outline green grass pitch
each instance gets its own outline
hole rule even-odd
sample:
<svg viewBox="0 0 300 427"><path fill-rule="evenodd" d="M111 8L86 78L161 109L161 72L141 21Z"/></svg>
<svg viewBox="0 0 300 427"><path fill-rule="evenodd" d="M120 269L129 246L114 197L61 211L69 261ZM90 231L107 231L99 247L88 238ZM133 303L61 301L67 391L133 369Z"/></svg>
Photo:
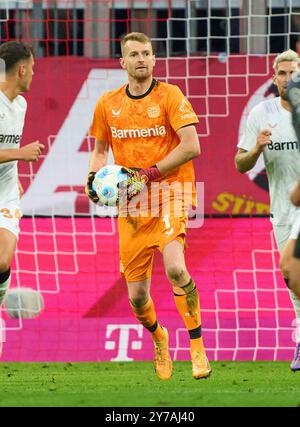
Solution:
<svg viewBox="0 0 300 427"><path fill-rule="evenodd" d="M300 406L300 372L294 373L290 371L288 362L225 362L211 362L213 372L209 379L194 380L191 375L191 367L190 362L174 362L173 377L168 381L161 381L155 376L152 363L146 362L104 363L0 363L0 407L17 406L21 407L30 406L57 406L138 407L198 407L205 406L209 407L218 406L224 407L253 406L291 406L295 407Z"/></svg>

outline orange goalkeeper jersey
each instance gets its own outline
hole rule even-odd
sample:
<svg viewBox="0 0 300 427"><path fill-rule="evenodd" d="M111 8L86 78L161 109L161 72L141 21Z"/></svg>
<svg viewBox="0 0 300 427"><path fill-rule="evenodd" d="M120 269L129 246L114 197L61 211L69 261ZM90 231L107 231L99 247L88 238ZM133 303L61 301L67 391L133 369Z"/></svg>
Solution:
<svg viewBox="0 0 300 427"><path fill-rule="evenodd" d="M152 84L147 93L141 96L133 96L129 93L127 84L113 91L103 94L98 101L95 110L90 134L100 141L108 141L112 150L116 164L128 167L145 168L152 166L165 157L179 144L180 140L176 133L180 128L198 123L199 121L190 103L177 86L153 80ZM196 206L196 197L194 183L195 179L192 160L165 175L160 179L171 183L177 181L182 183L187 182L192 183L193 190L192 203Z"/></svg>

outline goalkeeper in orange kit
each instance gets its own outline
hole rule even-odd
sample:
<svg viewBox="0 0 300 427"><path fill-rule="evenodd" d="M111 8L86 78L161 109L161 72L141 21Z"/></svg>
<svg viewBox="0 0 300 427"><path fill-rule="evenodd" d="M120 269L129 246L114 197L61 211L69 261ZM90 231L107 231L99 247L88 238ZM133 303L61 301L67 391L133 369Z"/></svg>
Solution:
<svg viewBox="0 0 300 427"><path fill-rule="evenodd" d="M90 161L86 192L90 199L97 204L98 197L91 187L96 171L106 164L110 146L113 152L115 163L123 166L129 177L122 185L121 193L129 203L119 207L118 227L120 242L121 271L125 274L130 304L137 319L152 335L155 354L154 365L157 376L165 381L172 376L172 362L168 347L168 331L158 321L150 293L151 275L155 248L161 251L167 276L173 288L175 303L187 329L190 339L190 351L192 363L192 374L195 379L209 377L211 370L203 344L199 301L197 288L186 267L184 253L187 223L187 210L192 205L196 205L195 179L192 159L201 154L195 125L199 121L189 102L177 86L159 82L152 75L155 60L150 39L144 33L128 33L121 42L122 57L119 62L128 75L128 84L101 96L96 106L90 133L97 139ZM162 187L174 188L175 184L182 189L189 182L191 188L179 202L175 190L169 193L169 199L161 201L156 197L157 215L147 209L147 215L130 213L130 205L138 206L133 202L146 193L146 200L153 200L154 183Z"/></svg>

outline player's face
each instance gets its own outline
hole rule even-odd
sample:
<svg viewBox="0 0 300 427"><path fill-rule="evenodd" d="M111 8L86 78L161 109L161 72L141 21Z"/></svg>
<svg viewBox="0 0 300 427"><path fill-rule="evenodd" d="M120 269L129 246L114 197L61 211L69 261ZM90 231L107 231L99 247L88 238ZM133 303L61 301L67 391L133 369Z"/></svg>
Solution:
<svg viewBox="0 0 300 427"><path fill-rule="evenodd" d="M278 89L279 94L282 99L287 100L287 87L288 83L292 76L292 74L295 70L295 63L292 61L285 61L280 63L279 62L277 70L274 76L273 75L273 80Z"/></svg>
<svg viewBox="0 0 300 427"><path fill-rule="evenodd" d="M139 82L145 81L151 77L155 63L155 57L153 54L152 48L150 43L146 43L146 44L135 41L129 41L125 44L124 49L123 56L120 61L122 68L125 69L130 77Z"/></svg>
<svg viewBox="0 0 300 427"><path fill-rule="evenodd" d="M20 66L20 91L25 92L29 91L33 76L34 72L33 70L34 64L34 60L32 56L27 60L22 62Z"/></svg>

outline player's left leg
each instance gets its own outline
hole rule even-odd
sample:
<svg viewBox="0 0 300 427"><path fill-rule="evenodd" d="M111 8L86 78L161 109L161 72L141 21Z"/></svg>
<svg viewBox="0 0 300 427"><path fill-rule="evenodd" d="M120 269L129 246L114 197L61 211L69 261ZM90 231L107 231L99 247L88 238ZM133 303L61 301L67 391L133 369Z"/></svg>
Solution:
<svg viewBox="0 0 300 427"><path fill-rule="evenodd" d="M0 228L0 308L3 302L7 291L10 285L11 276L10 271L10 266L13 255L16 247L17 239L13 233L8 230L4 228ZM0 356L1 358L2 347L3 343L0 341ZM0 337L1 340L2 333Z"/></svg>
<svg viewBox="0 0 300 427"><path fill-rule="evenodd" d="M188 272L186 267L184 255L183 240L179 238L168 243L163 249L163 257L166 273L173 287L174 298L176 306L184 322L190 337L190 350L192 362L192 374L195 379L205 378L209 376L211 372L211 368L208 360L206 356L205 349L203 344L201 323L200 306L198 292L195 283Z"/></svg>
<svg viewBox="0 0 300 427"><path fill-rule="evenodd" d="M154 350L155 354L154 361L154 367L156 374L160 379L165 380L169 379L172 374L172 361L169 353L168 342L168 331L160 323L157 318L154 303L151 297L150 288L154 249L151 245L151 241L156 239L156 235L150 234L148 230L150 226L144 231L140 224L144 224L141 218L137 224L125 217L119 217L118 221L120 248L121 270L125 277L127 285L130 305L136 318L151 334L154 345ZM147 218L143 220L147 223ZM148 222L152 222L151 218Z"/></svg>
<svg viewBox="0 0 300 427"><path fill-rule="evenodd" d="M12 233L4 228L0 228L0 307L3 302L5 295L10 283L10 266L11 262L16 246L17 240L16 236Z"/></svg>
<svg viewBox="0 0 300 427"><path fill-rule="evenodd" d="M300 299L299 295L295 291L295 278L297 283L299 280L296 273L300 272L300 259L296 260L293 256L295 249L296 242L295 238L289 239L285 245L280 257L280 267L285 281L289 289L290 296L292 304L293 304L296 316L296 332L295 336L296 342L296 346L293 360L292 361L290 367L293 371L300 371ZM292 235L291 233L291 237L295 237Z"/></svg>

